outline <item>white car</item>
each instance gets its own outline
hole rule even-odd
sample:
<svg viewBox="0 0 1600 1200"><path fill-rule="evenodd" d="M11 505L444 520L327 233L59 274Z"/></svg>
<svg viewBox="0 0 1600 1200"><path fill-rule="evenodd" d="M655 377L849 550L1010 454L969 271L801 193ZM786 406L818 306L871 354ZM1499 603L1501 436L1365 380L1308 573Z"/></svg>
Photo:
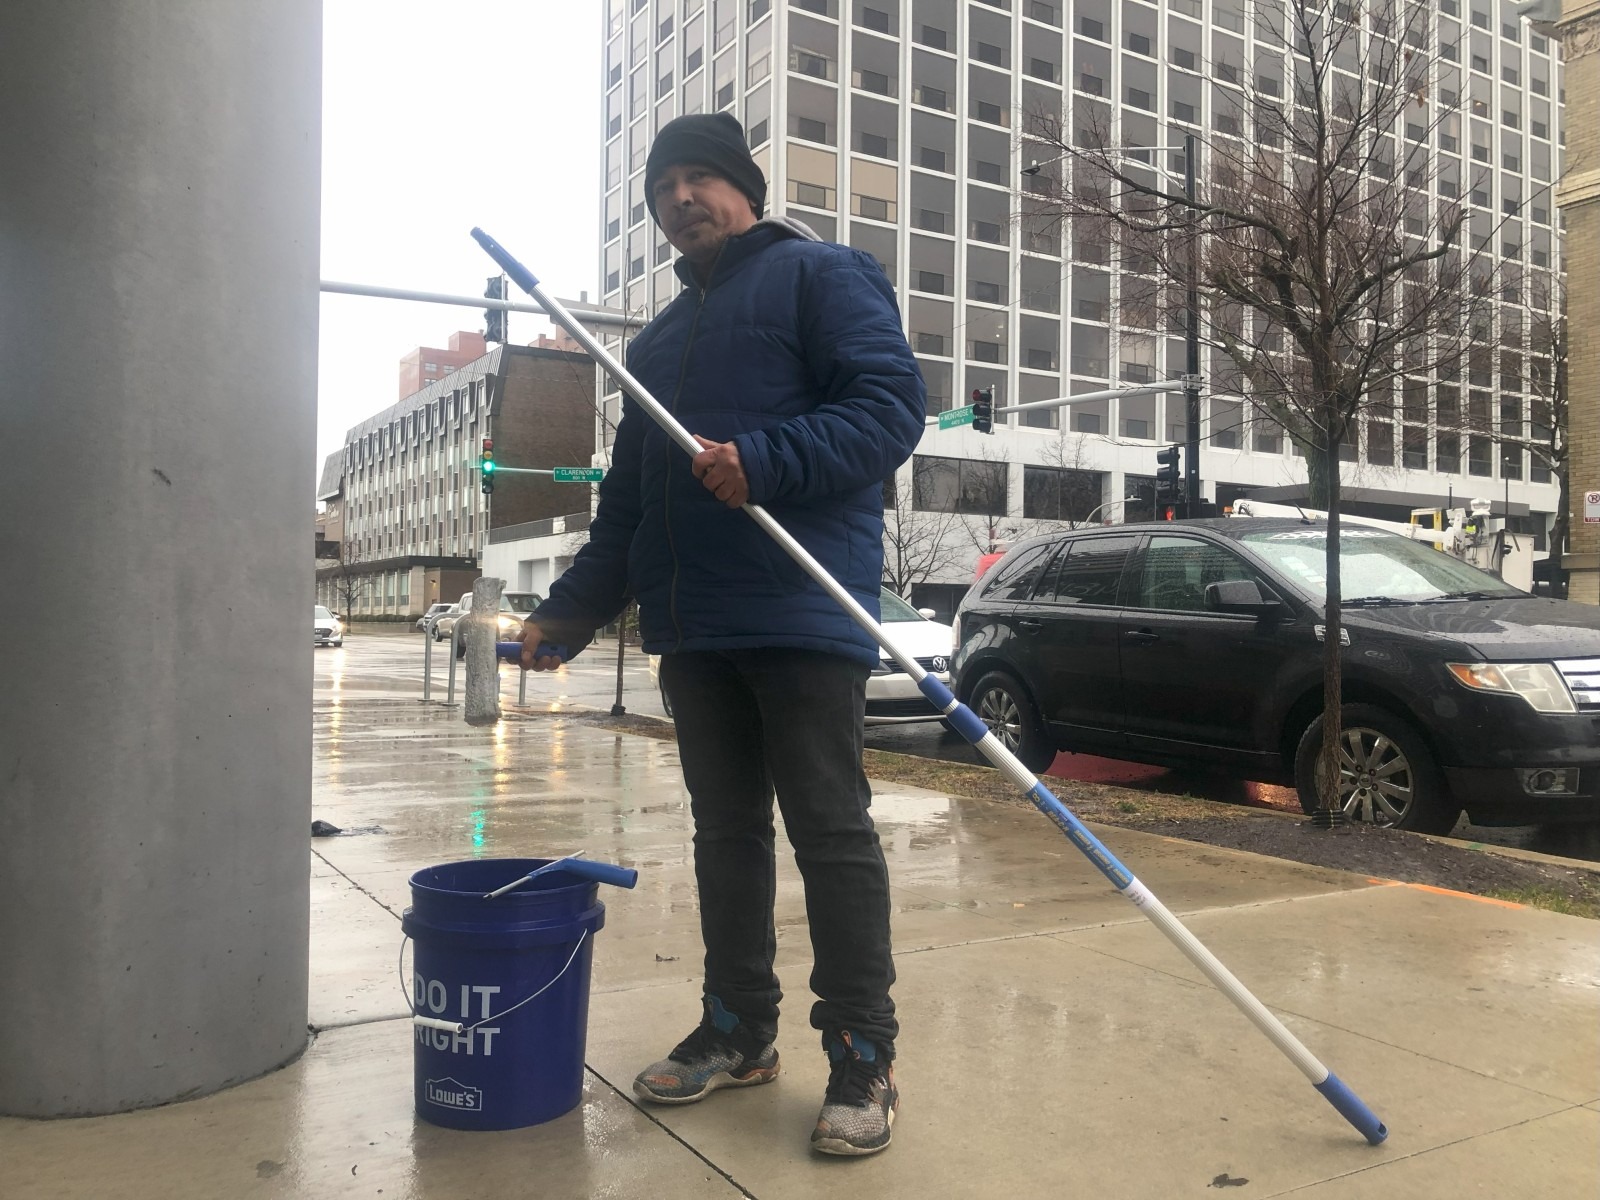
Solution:
<svg viewBox="0 0 1600 1200"><path fill-rule="evenodd" d="M540 594L529 592L503 592L500 598L496 637L499 642L519 640L524 620L543 602ZM450 606L446 613L434 623L434 640L442 640L452 635L457 622L471 611L472 593L468 592L456 605ZM465 643L457 645L457 658L464 657Z"/></svg>
<svg viewBox="0 0 1600 1200"><path fill-rule="evenodd" d="M949 685L949 661L953 647L953 631L950 625L932 620L933 610L913 608L893 592L883 589L880 595L881 624L895 647L916 660L920 667ZM920 693L915 682L896 662L880 650L880 662L869 677L866 692L866 726L923 722L942 719L942 714Z"/></svg>
<svg viewBox="0 0 1600 1200"><path fill-rule="evenodd" d="M894 593L884 589L880 593L880 623L896 647L917 661L919 665L948 685L949 681L949 660L953 645L953 631L950 625L932 620L933 610L914 609ZM892 659L883 656L869 677L866 690L866 725L904 724L942 720L942 715L921 694L912 678ZM659 656L648 655L651 676L659 690ZM668 716L672 716L670 701L662 690L662 702Z"/></svg>
<svg viewBox="0 0 1600 1200"><path fill-rule="evenodd" d="M342 625L338 618L323 606L317 604L314 608L314 645L330 645L336 647L342 647L343 633Z"/></svg>
<svg viewBox="0 0 1600 1200"><path fill-rule="evenodd" d="M449 602L436 602L417 620L416 627L419 632L427 633L429 621L435 617L441 616L453 607Z"/></svg>

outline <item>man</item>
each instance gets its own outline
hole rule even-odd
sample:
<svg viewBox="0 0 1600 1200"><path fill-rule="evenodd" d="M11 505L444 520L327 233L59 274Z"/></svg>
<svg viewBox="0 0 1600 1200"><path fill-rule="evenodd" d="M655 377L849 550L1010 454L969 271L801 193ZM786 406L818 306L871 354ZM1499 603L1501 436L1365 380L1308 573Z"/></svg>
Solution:
<svg viewBox="0 0 1600 1200"><path fill-rule="evenodd" d="M902 331L891 285L870 255L821 241L798 223L760 220L767 187L731 115L682 116L662 128L646 162L645 191L650 212L681 257L675 266L685 290L631 343L628 369L694 433L703 450L691 460L627 398L588 541L523 630L523 666L549 670L558 660L535 653L540 641L580 648L635 595L645 650L662 654L661 679L672 705L695 826L695 859L706 954L702 1021L692 1034L634 1081L641 1099L670 1105L699 1101L715 1089L767 1083L779 1073L776 1037L781 989L773 971L775 862L772 804L774 789L804 882L814 959L812 1025L819 1030L832 1067L812 1146L825 1154L867 1155L887 1147L898 1097L891 1066L896 1035L887 876L861 762L865 681L880 657L876 645L740 508L747 500L764 506L875 616L882 574L882 484L911 453L924 427L925 388Z"/></svg>

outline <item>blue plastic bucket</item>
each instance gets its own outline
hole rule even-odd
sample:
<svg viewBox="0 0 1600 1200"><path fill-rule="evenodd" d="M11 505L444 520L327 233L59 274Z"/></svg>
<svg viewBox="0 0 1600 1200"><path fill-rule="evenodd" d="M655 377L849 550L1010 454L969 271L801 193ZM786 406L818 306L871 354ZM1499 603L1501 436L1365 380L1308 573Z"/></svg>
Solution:
<svg viewBox="0 0 1600 1200"><path fill-rule="evenodd" d="M604 906L597 898L597 884L555 870L491 901L484 894L552 860L546 859L487 859L431 866L411 876L412 904L403 914L402 929L414 942L411 1001L415 1015L428 1023L414 1022L415 1105L418 1116L434 1124L458 1129L491 1130L518 1128L551 1120L575 1108L582 1094L593 936L604 925Z"/></svg>

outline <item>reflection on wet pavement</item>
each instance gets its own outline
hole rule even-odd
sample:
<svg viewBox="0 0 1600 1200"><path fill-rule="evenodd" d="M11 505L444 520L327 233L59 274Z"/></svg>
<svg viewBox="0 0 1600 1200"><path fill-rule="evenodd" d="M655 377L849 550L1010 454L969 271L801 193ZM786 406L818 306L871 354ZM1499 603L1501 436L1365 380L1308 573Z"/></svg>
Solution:
<svg viewBox="0 0 1600 1200"><path fill-rule="evenodd" d="M890 868L902 1035L897 1070L905 1099L890 1152L858 1163L819 1162L806 1148L827 1072L806 1017L810 948L801 881L787 853L780 853L777 969L787 985L780 1081L683 1108L640 1110L629 1097L631 1075L682 1037L697 1018L701 951L688 810L673 743L607 731L545 705L479 730L400 687L413 647L351 637L337 661L320 651L314 717L314 814L348 831L310 844L312 1045L296 1064L212 1096L123 1116L80 1121L0 1121L0 1193L7 1199L211 1200L215 1198L439 1200L501 1196L698 1198L1175 1196L1202 1191L1221 1174L1249 1180L1249 1195L1592 1196L1598 1191L1600 951L1589 922L1117 829L1095 830L1156 894L1394 1127L1390 1143L1369 1148L1050 824L1028 810L880 783L873 808ZM442 1130L415 1118L399 922L414 870L465 858L548 856L576 850L640 870L636 890L602 889L608 921L596 937L584 1097L577 1110L541 1126L490 1134Z"/></svg>

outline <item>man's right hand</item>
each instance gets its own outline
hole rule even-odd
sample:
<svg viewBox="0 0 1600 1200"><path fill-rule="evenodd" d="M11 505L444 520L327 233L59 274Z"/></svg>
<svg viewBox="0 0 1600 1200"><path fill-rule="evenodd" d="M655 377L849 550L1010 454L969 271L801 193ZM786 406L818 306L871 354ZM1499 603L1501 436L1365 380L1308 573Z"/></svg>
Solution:
<svg viewBox="0 0 1600 1200"><path fill-rule="evenodd" d="M518 639L523 645L520 661L522 669L545 671L557 669L563 665L563 660L559 656L548 654L536 657L536 650L545 640L541 627L530 619L524 621L521 635Z"/></svg>

